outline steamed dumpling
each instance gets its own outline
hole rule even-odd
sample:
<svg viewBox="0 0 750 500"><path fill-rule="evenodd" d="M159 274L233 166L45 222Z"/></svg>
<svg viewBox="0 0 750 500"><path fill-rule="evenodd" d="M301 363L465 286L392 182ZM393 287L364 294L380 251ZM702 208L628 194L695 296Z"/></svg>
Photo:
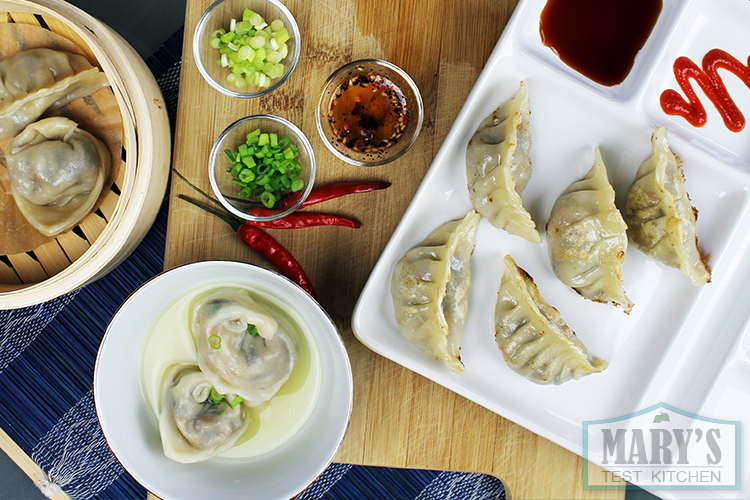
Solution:
<svg viewBox="0 0 750 500"><path fill-rule="evenodd" d="M7 165L12 194L21 212L30 224L46 236L54 236L74 226L92 210L109 175L111 162L109 151L100 141L87 132L80 129L75 122L63 117L54 117L41 120L30 125L10 143L6 150Z"/></svg>
<svg viewBox="0 0 750 500"><path fill-rule="evenodd" d="M10 58L0 62L0 139L11 137L17 134L49 109L57 109L78 98L92 93L108 84L106 76L97 68L92 66L85 57L75 54L43 48L39 48L20 52Z"/></svg>
<svg viewBox="0 0 750 500"><path fill-rule="evenodd" d="M594 301L606 303L611 302L629 312L633 305L623 290L622 266L627 248L627 227L614 203L615 193L608 181L606 168L597 147L594 165L585 178L570 185L556 201L552 209L547 227L548 252L554 273L565 284L571 287L584 297Z"/></svg>
<svg viewBox="0 0 750 500"><path fill-rule="evenodd" d="M526 84L522 81L518 92L515 97L498 108L480 124L467 146L466 163L468 187L473 208L487 219L493 226L504 229L511 234L520 236L533 243L541 243L541 239L532 218L522 205L521 193L530 179L532 167L530 157L531 139L529 102Z"/></svg>
<svg viewBox="0 0 750 500"><path fill-rule="evenodd" d="M231 448L248 427L250 421L249 413L241 403L233 407L225 398L216 405L209 398L213 386L196 366L176 365L168 374L162 392L159 426L164 452L168 458L183 463L192 463L205 460Z"/></svg>
<svg viewBox="0 0 750 500"><path fill-rule="evenodd" d="M251 298L246 290L238 288L219 288L197 298L192 307L192 331L197 347L200 368L220 393L228 393L240 395L248 406L256 406L272 398L289 378L297 363L298 351L290 332L281 328L269 310Z"/></svg>
<svg viewBox="0 0 750 500"><path fill-rule="evenodd" d="M633 185L629 188L626 206L626 217L634 244L639 250L669 266L679 268L697 287L710 281L710 271L698 247L696 232L696 220L697 212L692 206L685 187L681 160L670 150L665 127L658 127L652 137L652 145L653 155L638 169Z"/></svg>
<svg viewBox="0 0 750 500"><path fill-rule="evenodd" d="M457 373L464 373L459 351L468 309L468 291L471 283L470 268L470 258L474 248L474 242L477 226L482 216L471 210L462 220L452 221L436 229L417 247L409 251L396 266L391 283L391 292L397 322L404 337L429 356L443 360L451 370Z"/></svg>
<svg viewBox="0 0 750 500"><path fill-rule="evenodd" d="M571 379L578 379L583 376L603 371L609 364L604 360L592 358L583 344L566 324L557 310L544 301L532 279L527 273L518 267L510 255L505 255L505 269L500 288L495 313L496 342L506 362L514 371L538 384L561 384Z"/></svg>

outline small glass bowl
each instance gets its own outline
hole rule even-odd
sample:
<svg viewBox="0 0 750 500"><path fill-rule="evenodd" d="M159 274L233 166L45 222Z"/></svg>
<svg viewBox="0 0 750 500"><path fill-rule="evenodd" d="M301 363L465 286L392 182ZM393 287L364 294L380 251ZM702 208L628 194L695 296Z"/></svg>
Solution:
<svg viewBox="0 0 750 500"><path fill-rule="evenodd" d="M254 221L271 221L282 218L296 210L308 196L313 187L316 173L316 163L311 144L303 132L292 123L280 117L269 115L254 115L239 119L227 127L219 136L212 147L209 160L209 179L214 193L224 207L233 214L245 220ZM296 204L284 211L277 214L266 216L255 216L248 213L251 209L262 205L255 199L246 200L238 197L240 186L232 182L233 177L228 171L232 165L224 151L230 149L236 152L239 146L245 142L248 134L259 128L262 133L276 133L279 139L289 136L292 144L296 145L299 151L299 160L303 170L299 177L305 184L301 197Z"/></svg>
<svg viewBox="0 0 750 500"><path fill-rule="evenodd" d="M300 54L300 32L296 21L290 11L279 0L218 0L207 9L198 22L193 38L193 53L196 64L202 76L210 85L223 94L238 98L253 98L268 94L283 84L296 67ZM267 88L255 87L237 88L226 80L231 70L215 63L220 56L219 50L211 47L209 42L214 32L221 28L228 30L232 19L241 21L245 7L260 15L269 25L274 19L282 20L291 37L287 42L289 53L281 62L285 67L285 72Z"/></svg>
<svg viewBox="0 0 750 500"><path fill-rule="evenodd" d="M320 94L316 119L318 132L324 143L333 154L348 163L359 166L375 166L388 163L402 156L415 142L423 122L423 102L418 88L408 74L395 65L385 61L374 59L363 59L345 65L334 72L326 82ZM370 152L357 151L346 146L334 131L329 119L332 100L338 87L355 76L369 74L380 75L392 81L402 92L405 99L408 121L405 129L399 138L386 148Z"/></svg>

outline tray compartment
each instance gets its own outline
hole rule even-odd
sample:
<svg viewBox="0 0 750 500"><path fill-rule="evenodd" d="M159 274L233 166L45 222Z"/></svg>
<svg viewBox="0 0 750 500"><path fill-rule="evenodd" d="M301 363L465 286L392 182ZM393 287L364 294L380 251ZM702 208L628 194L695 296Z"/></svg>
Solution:
<svg viewBox="0 0 750 500"><path fill-rule="evenodd" d="M691 1L676 26L674 33L658 61L655 72L649 81L640 104L640 110L654 126L666 125L670 132L725 164L744 173L750 173L750 124L737 134L727 129L719 113L695 80L689 79L690 83L707 114L707 123L702 127L695 127L679 116L668 115L661 109L660 96L665 89L674 89L684 98L684 94L674 76L673 66L676 59L682 56L687 57L700 67L705 54L712 49L722 49L746 65L750 54L750 2L711 2ZM727 70L718 70L732 100L750 122L750 89L738 78Z"/></svg>
<svg viewBox="0 0 750 500"><path fill-rule="evenodd" d="M527 1L524 6L523 21L518 24L515 38L515 42L521 50L564 77L604 98L618 102L627 100L638 94L643 87L669 38L677 21L689 0L664 0L662 10L652 31L643 48L636 57L633 67L623 83L610 87L601 85L589 79L570 67L559 58L550 47L545 46L542 42L540 32L540 16L546 4L545 0Z"/></svg>

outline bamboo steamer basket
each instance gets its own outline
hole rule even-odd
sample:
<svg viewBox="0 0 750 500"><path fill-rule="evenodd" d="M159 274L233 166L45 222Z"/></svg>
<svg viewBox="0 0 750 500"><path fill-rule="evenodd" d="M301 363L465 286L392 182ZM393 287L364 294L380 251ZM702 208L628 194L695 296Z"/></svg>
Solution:
<svg viewBox="0 0 750 500"><path fill-rule="evenodd" d="M73 229L31 252L0 256L0 309L19 308L41 303L72 291L99 278L116 267L136 248L153 224L165 194L169 171L171 147L169 124L162 95L151 72L131 46L105 25L76 7L59 0L0 0L0 22L6 21L41 26L72 41L100 66L108 78L122 117L124 158L113 189L96 212L92 212Z"/></svg>

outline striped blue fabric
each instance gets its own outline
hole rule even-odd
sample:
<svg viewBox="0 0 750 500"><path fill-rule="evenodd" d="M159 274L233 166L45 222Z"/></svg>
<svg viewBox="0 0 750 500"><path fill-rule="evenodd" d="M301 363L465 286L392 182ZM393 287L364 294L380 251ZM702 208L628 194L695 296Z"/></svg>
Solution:
<svg viewBox="0 0 750 500"><path fill-rule="evenodd" d="M9 311L0 311L0 388L0 427L44 470L45 476L37 485L49 497L61 490L74 500L146 498L146 492L122 467L107 446L97 420L92 395L93 375L96 353L107 324L118 307L133 290L162 270L167 220L167 204L165 199L154 225L142 243L126 261L105 277L79 290L41 305ZM505 498L504 488L497 478L484 475L332 464L309 488L298 496L298 500L329 499L429 500L436 499L488 499ZM162 90L173 126L176 113L183 32L179 30L147 62Z"/></svg>

